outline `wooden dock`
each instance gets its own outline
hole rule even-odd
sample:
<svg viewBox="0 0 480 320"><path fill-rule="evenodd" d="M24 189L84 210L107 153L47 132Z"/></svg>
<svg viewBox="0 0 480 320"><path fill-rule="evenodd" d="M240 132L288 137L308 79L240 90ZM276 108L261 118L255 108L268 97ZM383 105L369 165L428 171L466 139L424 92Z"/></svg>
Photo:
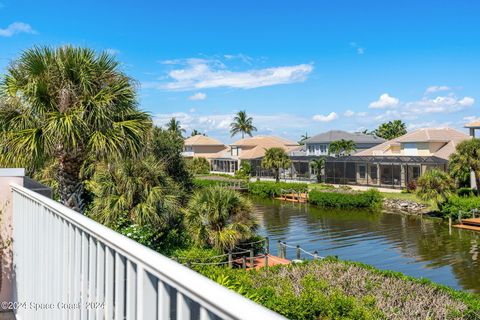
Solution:
<svg viewBox="0 0 480 320"><path fill-rule="evenodd" d="M287 259L282 258L269 254L265 260L265 255L255 256L253 259L253 265L251 262L251 258L246 256L245 261L245 267L247 270L252 269L257 269L263 268L266 266L265 262L267 261L269 267L277 265L287 265L291 263L291 261ZM243 258L238 258L233 260L233 264L238 267L243 268Z"/></svg>
<svg viewBox="0 0 480 320"><path fill-rule="evenodd" d="M480 218L469 218L465 219L461 219L461 223L456 225L453 225L453 227L458 228L476 231L480 231Z"/></svg>
<svg viewBox="0 0 480 320"><path fill-rule="evenodd" d="M279 200L286 201L300 203L307 203L308 201L308 194L306 193L286 193L280 195L282 196L274 198Z"/></svg>

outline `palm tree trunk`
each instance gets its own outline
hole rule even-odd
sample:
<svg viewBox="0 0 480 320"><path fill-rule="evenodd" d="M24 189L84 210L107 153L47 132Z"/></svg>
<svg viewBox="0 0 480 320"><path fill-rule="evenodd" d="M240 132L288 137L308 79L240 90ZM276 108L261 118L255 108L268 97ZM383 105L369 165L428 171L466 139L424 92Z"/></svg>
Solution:
<svg viewBox="0 0 480 320"><path fill-rule="evenodd" d="M59 167L57 172L58 188L61 203L71 208L76 211L81 212L83 208L83 185L79 177L80 170L83 162L82 156L75 152L68 152L64 151L60 154L59 161Z"/></svg>
<svg viewBox="0 0 480 320"><path fill-rule="evenodd" d="M275 176L276 182L280 182L280 174L279 169L275 169Z"/></svg>

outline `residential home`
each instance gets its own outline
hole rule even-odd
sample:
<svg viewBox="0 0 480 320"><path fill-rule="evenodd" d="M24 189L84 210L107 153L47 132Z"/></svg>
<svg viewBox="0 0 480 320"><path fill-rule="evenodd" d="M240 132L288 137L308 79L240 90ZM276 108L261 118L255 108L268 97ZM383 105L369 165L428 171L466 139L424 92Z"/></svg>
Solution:
<svg viewBox="0 0 480 320"><path fill-rule="evenodd" d="M384 187L403 188L408 187L409 183L414 183L423 173L432 168L447 170L448 158L455 150L458 143L470 138L467 134L451 128L427 128L414 131L392 140L383 143L366 150L361 151L351 156L335 158L328 158L325 167L325 182L330 183L371 185Z"/></svg>
<svg viewBox="0 0 480 320"><path fill-rule="evenodd" d="M297 143L275 136L253 136L255 137L250 137L239 140L229 146L229 149L220 156L211 160L212 170L213 172L234 173L240 168L241 161L249 161L252 166L252 170L255 172L263 170L261 167L261 160L265 154L265 150L274 147L278 147L283 149L287 152L299 146Z"/></svg>
<svg viewBox="0 0 480 320"><path fill-rule="evenodd" d="M228 150L228 147L221 142L213 138L202 135L196 135L185 139L184 144L184 150L181 155L187 158L198 158L202 157L208 160L219 156L219 154L222 154Z"/></svg>

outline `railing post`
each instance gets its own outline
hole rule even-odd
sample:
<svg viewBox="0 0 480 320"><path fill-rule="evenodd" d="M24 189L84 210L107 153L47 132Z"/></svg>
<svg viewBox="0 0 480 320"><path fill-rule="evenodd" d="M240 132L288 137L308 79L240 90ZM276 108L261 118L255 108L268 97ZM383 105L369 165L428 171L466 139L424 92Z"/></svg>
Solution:
<svg viewBox="0 0 480 320"><path fill-rule="evenodd" d="M264 266L268 271L268 255L266 254L264 258L265 258L264 261Z"/></svg>
<svg viewBox="0 0 480 320"><path fill-rule="evenodd" d="M233 266L232 255L231 251L229 251L228 256L228 265L231 269Z"/></svg>
<svg viewBox="0 0 480 320"><path fill-rule="evenodd" d="M463 211L459 210L458 215L458 221L461 225L462 223L462 212Z"/></svg>
<svg viewBox="0 0 480 320"><path fill-rule="evenodd" d="M277 243L278 247L278 255L281 259L283 251L282 248L282 244L280 240L279 239Z"/></svg>
<svg viewBox="0 0 480 320"><path fill-rule="evenodd" d="M285 260L286 258L286 250L287 246L286 248L286 242L284 242L283 245L283 252L282 256Z"/></svg>
<svg viewBox="0 0 480 320"><path fill-rule="evenodd" d="M268 255L269 251L269 237L266 237L265 240L265 246L266 250L265 250Z"/></svg>
<svg viewBox="0 0 480 320"><path fill-rule="evenodd" d="M242 256L242 267L244 271L246 268L246 257L244 256Z"/></svg>
<svg viewBox="0 0 480 320"><path fill-rule="evenodd" d="M296 247L296 259L298 260L302 259L301 258L300 246L298 244Z"/></svg>
<svg viewBox="0 0 480 320"><path fill-rule="evenodd" d="M253 249L248 250L250 251L250 268L253 268L254 266L254 253Z"/></svg>
<svg viewBox="0 0 480 320"><path fill-rule="evenodd" d="M318 252L316 249L314 252L314 260L318 260Z"/></svg>

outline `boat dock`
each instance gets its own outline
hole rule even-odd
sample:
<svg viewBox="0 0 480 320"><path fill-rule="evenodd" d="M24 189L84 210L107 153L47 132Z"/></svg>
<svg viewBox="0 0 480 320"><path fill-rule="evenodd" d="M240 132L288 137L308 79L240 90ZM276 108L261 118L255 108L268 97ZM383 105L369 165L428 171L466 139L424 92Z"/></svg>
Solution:
<svg viewBox="0 0 480 320"><path fill-rule="evenodd" d="M458 228L476 231L480 231L480 218L469 218L465 219L461 219L461 223L456 225L453 225L453 227Z"/></svg>
<svg viewBox="0 0 480 320"><path fill-rule="evenodd" d="M308 201L308 193L307 191L303 192L297 192L294 190L286 190L282 189L281 192L280 196L275 198L275 199L284 201L300 203L307 203Z"/></svg>

